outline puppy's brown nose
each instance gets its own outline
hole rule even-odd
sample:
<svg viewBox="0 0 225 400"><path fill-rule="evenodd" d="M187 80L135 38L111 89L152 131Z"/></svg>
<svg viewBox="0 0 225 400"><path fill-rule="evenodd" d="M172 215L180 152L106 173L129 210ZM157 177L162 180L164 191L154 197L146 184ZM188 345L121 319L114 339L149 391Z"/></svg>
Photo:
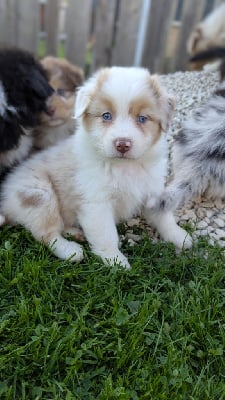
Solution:
<svg viewBox="0 0 225 400"><path fill-rule="evenodd" d="M52 116L53 116L55 112L55 108L52 106L48 106L47 105L46 110L47 115Z"/></svg>
<svg viewBox="0 0 225 400"><path fill-rule="evenodd" d="M118 138L120 139L116 139L114 143L116 150L120 152L122 154L124 154L130 150L132 146L132 143L130 139L124 138Z"/></svg>

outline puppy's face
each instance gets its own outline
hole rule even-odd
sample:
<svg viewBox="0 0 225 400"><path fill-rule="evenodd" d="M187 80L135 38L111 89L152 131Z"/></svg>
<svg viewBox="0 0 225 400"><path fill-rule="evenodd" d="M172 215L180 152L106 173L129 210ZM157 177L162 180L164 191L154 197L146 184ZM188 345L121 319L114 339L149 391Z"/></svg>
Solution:
<svg viewBox="0 0 225 400"><path fill-rule="evenodd" d="M83 71L78 67L74 65L65 59L61 59L56 57L49 56L44 58L41 62L48 75L50 84L55 91L49 99L47 104L49 108L52 112L48 114L44 113L41 113L40 118L40 124L46 126L57 126L65 123L72 118L74 108L75 96L75 92L78 86L82 84L84 77Z"/></svg>
<svg viewBox="0 0 225 400"><path fill-rule="evenodd" d="M40 113L40 124L45 126L49 126L51 127L60 125L65 123L71 119L73 114L75 99L75 91L71 92L65 90L65 89L61 88L57 78L51 78L49 82L55 91L52 95L48 100L47 104L49 109L52 110L52 113Z"/></svg>
<svg viewBox="0 0 225 400"><path fill-rule="evenodd" d="M173 99L166 94L161 87L156 76L151 76L146 69L138 68L113 67L101 70L84 85L78 93L75 108L75 118L81 118L81 122L88 133L93 144L97 151L104 157L111 158L136 159L141 157L150 152L152 147L159 139L163 131L167 130L174 106Z"/></svg>

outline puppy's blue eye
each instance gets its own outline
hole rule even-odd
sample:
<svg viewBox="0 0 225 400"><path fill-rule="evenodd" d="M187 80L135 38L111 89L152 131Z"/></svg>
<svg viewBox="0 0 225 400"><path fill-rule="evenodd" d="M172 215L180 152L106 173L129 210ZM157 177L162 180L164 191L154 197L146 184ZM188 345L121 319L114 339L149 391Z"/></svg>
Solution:
<svg viewBox="0 0 225 400"><path fill-rule="evenodd" d="M112 114L110 112L106 112L102 114L102 117L104 121L108 121L112 120Z"/></svg>
<svg viewBox="0 0 225 400"><path fill-rule="evenodd" d="M137 121L141 124L143 124L147 121L147 117L142 115L141 115L137 117Z"/></svg>

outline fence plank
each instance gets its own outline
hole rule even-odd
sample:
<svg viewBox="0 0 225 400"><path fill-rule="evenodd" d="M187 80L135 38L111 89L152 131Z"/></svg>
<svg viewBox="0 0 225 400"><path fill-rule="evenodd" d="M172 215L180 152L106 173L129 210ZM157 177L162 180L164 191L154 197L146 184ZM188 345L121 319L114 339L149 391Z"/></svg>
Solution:
<svg viewBox="0 0 225 400"><path fill-rule="evenodd" d="M147 31L146 40L142 63L144 67L150 68L151 72L162 72L164 62L164 58L169 30L171 27L171 23L174 12L173 4L175 0L152 0L149 23Z"/></svg>
<svg viewBox="0 0 225 400"><path fill-rule="evenodd" d="M94 36L93 55L93 59L91 69L93 71L102 66L111 65L112 51L113 30L114 26L114 21L116 6L116 1L106 0L99 0L96 5L95 24L93 35Z"/></svg>
<svg viewBox="0 0 225 400"><path fill-rule="evenodd" d="M59 14L59 0L48 0L47 4L46 5L46 19L45 23L46 29L46 46L47 54L50 54L55 56L57 55L58 39Z"/></svg>
<svg viewBox="0 0 225 400"><path fill-rule="evenodd" d="M120 3L120 8L116 38L115 39L115 46L113 50L112 57L112 64L126 66L133 65L137 37L138 31L138 27L140 19L140 15L142 3L142 0L131 0L127 1L121 0Z"/></svg>
<svg viewBox="0 0 225 400"><path fill-rule="evenodd" d="M175 65L175 70L185 70L187 66L189 55L188 57L187 50L187 40L192 30L198 21L199 22L202 18L203 14L206 0L198 0L198 2L195 0L189 0L184 3L184 6L182 16L182 22L179 37L177 52L177 57Z"/></svg>
<svg viewBox="0 0 225 400"><path fill-rule="evenodd" d="M37 17L38 13L38 0L29 0L29 2L26 0L0 0L0 46L17 46L31 51L37 53L38 35L38 21Z"/></svg>
<svg viewBox="0 0 225 400"><path fill-rule="evenodd" d="M17 11L16 14L17 21L16 21L18 29L17 44L19 47L24 48L33 52L37 54L38 44L38 33L39 27L37 15L38 15L38 0L16 0L16 7Z"/></svg>
<svg viewBox="0 0 225 400"><path fill-rule="evenodd" d="M86 0L81 3L80 0L70 0L67 10L66 21L66 34L67 38L66 43L66 57L71 61L83 68L85 67L86 48L89 36L90 23L92 7L92 0Z"/></svg>
<svg viewBox="0 0 225 400"><path fill-rule="evenodd" d="M0 0L0 46L3 47L12 45L16 45L17 40L16 23L15 2L17 0Z"/></svg>

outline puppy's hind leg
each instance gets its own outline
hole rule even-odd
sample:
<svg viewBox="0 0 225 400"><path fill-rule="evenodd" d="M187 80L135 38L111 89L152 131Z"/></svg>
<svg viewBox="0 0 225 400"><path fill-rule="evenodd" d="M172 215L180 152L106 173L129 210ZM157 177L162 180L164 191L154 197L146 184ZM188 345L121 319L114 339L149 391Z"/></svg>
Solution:
<svg viewBox="0 0 225 400"><path fill-rule="evenodd" d="M81 246L74 242L71 242L62 237L62 233L64 228L64 224L61 216L57 198L55 193L50 186L43 188L35 188L27 189L18 193L18 196L20 204L20 208L18 214L20 217L20 222L17 217L17 222L21 223L31 231L36 240L44 242L56 256L62 259L66 259L70 258L71 261L79 261L83 258L83 254Z"/></svg>

